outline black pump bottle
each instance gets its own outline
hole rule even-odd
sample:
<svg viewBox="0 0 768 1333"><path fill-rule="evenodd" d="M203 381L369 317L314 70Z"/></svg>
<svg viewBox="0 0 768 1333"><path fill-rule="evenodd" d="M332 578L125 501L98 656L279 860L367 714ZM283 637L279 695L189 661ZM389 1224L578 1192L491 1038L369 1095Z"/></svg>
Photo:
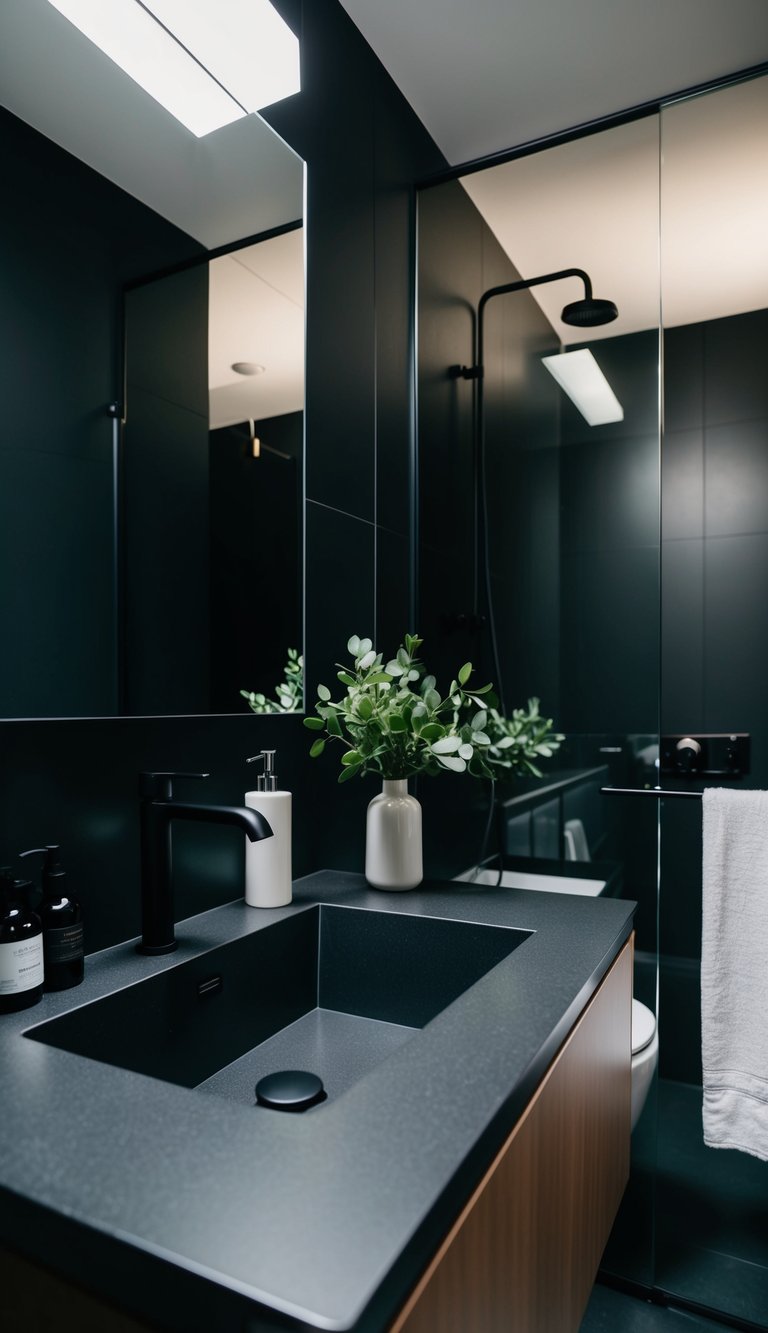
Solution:
<svg viewBox="0 0 768 1333"><path fill-rule="evenodd" d="M15 1012L34 1005L43 997L43 957L40 917L31 909L29 900L33 887L29 881L14 879L11 870L3 868L0 872L0 1014Z"/></svg>
<svg viewBox="0 0 768 1333"><path fill-rule="evenodd" d="M42 922L46 992L64 990L80 984L84 977L84 945L82 911L79 902L67 894L66 887L67 878L59 858L60 845L50 845L45 848L35 849L20 855L44 854L45 858L42 874L42 900L37 910Z"/></svg>

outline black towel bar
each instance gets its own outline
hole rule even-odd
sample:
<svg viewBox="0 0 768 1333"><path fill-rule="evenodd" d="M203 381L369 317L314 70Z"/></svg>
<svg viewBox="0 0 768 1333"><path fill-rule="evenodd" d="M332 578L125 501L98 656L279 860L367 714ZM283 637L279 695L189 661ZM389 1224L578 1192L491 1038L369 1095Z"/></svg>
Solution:
<svg viewBox="0 0 768 1333"><path fill-rule="evenodd" d="M651 796L656 798L679 797L701 799L704 792L691 790L669 790L658 788L624 788L607 786L600 788L601 794L642 795Z"/></svg>

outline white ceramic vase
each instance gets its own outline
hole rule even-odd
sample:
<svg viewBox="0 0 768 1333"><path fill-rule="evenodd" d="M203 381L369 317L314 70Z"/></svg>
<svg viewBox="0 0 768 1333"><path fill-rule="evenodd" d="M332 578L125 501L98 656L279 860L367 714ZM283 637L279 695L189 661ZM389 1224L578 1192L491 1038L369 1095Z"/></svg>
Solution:
<svg viewBox="0 0 768 1333"><path fill-rule="evenodd" d="M421 806L416 798L408 794L407 779L395 780L384 780L382 793L373 798L367 811L365 877L372 887L385 890L400 891L415 888L423 879Z"/></svg>

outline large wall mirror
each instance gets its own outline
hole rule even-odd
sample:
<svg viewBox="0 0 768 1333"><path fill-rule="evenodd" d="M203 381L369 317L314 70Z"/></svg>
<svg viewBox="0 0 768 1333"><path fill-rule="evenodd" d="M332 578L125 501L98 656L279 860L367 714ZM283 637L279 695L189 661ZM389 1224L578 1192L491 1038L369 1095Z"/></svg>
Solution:
<svg viewBox="0 0 768 1333"><path fill-rule="evenodd" d="M0 716L7 719L251 713L303 707L297 672L303 648L304 164L257 113L249 112L200 135L179 122L46 0L11 0L4 6L0 58L0 140L8 199L0 237L7 283L0 328L6 359L0 450Z"/></svg>
<svg viewBox="0 0 768 1333"><path fill-rule="evenodd" d="M600 785L639 786L657 779L659 719L662 733L751 731L763 709L761 684L746 719L751 654L735 649L762 634L764 594L754 575L765 514L764 345L768 284L766 258L765 126L768 121L768 78L763 76L671 103L661 110L422 190L419 202L419 303L420 631L435 645L441 671L469 658L500 687L508 713L535 694L568 740L548 767L546 783L584 781L584 801L569 798L558 817L531 820L528 801L518 825L510 809L507 845L526 857L621 860L626 886L639 898L656 873L616 841L619 820L597 796ZM585 296L583 280L563 273L578 267L590 277L595 297L616 303L617 317L585 326L563 319L565 309ZM483 295L483 378L474 375ZM521 289L486 296L509 283Z"/></svg>

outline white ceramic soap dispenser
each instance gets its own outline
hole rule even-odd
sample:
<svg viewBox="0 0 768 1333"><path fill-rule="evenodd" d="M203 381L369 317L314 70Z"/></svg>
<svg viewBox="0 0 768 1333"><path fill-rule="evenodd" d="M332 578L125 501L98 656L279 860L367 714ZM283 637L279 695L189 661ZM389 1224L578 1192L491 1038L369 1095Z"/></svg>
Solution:
<svg viewBox="0 0 768 1333"><path fill-rule="evenodd" d="M290 904L292 897L292 824L291 819L292 797L290 792L277 789L277 780L274 769L275 750L264 750L246 762L263 762L265 771L257 777L257 790L245 793L245 805L259 812L269 823L273 831L273 836L251 843L246 838L245 900L248 905L263 908L272 908Z"/></svg>

